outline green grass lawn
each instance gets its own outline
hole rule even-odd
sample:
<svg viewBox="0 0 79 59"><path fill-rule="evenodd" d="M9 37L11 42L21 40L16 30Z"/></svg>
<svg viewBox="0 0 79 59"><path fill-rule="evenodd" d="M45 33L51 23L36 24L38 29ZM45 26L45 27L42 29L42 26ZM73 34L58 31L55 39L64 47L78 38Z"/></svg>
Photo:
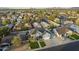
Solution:
<svg viewBox="0 0 79 59"><path fill-rule="evenodd" d="M76 39L70 36L67 37L70 38L72 40L76 40Z"/></svg>
<svg viewBox="0 0 79 59"><path fill-rule="evenodd" d="M43 42L45 41L41 41L40 43L41 47L43 47L47 45Z"/></svg>
<svg viewBox="0 0 79 59"><path fill-rule="evenodd" d="M40 47L39 46L37 42L35 41L36 42L29 41L31 49L35 49Z"/></svg>
<svg viewBox="0 0 79 59"><path fill-rule="evenodd" d="M42 40L40 42L39 40L41 47L42 47L46 46L45 42Z"/></svg>
<svg viewBox="0 0 79 59"><path fill-rule="evenodd" d="M76 34L72 34L72 35L68 37L73 40L78 40L79 38L79 36Z"/></svg>

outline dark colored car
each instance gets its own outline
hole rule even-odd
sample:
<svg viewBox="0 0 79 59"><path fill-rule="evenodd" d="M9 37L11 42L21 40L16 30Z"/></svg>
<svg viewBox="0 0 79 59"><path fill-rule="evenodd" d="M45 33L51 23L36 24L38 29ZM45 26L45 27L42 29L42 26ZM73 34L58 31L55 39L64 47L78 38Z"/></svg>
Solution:
<svg viewBox="0 0 79 59"><path fill-rule="evenodd" d="M6 43L2 43L0 46L0 51L8 51L10 49L11 45L12 44Z"/></svg>

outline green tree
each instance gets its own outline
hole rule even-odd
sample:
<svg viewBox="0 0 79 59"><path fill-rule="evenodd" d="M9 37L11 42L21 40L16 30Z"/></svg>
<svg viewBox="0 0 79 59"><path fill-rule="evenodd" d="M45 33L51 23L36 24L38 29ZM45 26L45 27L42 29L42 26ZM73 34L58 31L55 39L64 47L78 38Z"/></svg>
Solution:
<svg viewBox="0 0 79 59"><path fill-rule="evenodd" d="M75 24L79 26L79 18L75 21L77 23Z"/></svg>
<svg viewBox="0 0 79 59"><path fill-rule="evenodd" d="M8 26L3 26L5 27L2 27L2 35L5 36L9 34L10 32L10 28L6 27Z"/></svg>
<svg viewBox="0 0 79 59"><path fill-rule="evenodd" d="M0 43L1 45L2 38L0 35Z"/></svg>
<svg viewBox="0 0 79 59"><path fill-rule="evenodd" d="M11 22L8 20L2 20L2 24L5 25L9 24Z"/></svg>
<svg viewBox="0 0 79 59"><path fill-rule="evenodd" d="M21 44L21 40L19 36L14 36L11 42L14 47L19 47Z"/></svg>
<svg viewBox="0 0 79 59"><path fill-rule="evenodd" d="M3 35L2 28L0 28L0 36L2 39Z"/></svg>
<svg viewBox="0 0 79 59"><path fill-rule="evenodd" d="M3 27L1 27L0 30L0 37L2 38L10 33L10 28L9 28L5 26Z"/></svg>

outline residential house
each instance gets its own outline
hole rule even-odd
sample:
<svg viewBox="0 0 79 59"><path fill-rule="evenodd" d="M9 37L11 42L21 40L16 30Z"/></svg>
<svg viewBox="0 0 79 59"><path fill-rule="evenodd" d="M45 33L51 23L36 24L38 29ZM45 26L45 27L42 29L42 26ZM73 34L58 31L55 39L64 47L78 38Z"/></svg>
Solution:
<svg viewBox="0 0 79 59"><path fill-rule="evenodd" d="M66 37L67 33L70 31L67 27L63 26L64 27L59 27L56 29L59 35L59 36L64 37Z"/></svg>
<svg viewBox="0 0 79 59"><path fill-rule="evenodd" d="M35 34L36 39L42 39L42 37L43 33L37 30Z"/></svg>
<svg viewBox="0 0 79 59"><path fill-rule="evenodd" d="M7 24L9 25L5 25L7 26L11 29L13 29L14 25L12 24Z"/></svg>
<svg viewBox="0 0 79 59"><path fill-rule="evenodd" d="M79 26L75 25L76 24L71 24L69 28L73 31L79 33Z"/></svg>
<svg viewBox="0 0 79 59"><path fill-rule="evenodd" d="M41 26L38 22L34 22L33 25L34 28L41 28Z"/></svg>
<svg viewBox="0 0 79 59"><path fill-rule="evenodd" d="M51 34L49 32L45 31L43 34L43 39L45 40L49 40L51 38Z"/></svg>
<svg viewBox="0 0 79 59"><path fill-rule="evenodd" d="M26 42L28 39L29 35L27 34L30 34L26 32L28 31L22 31L18 33L18 34L21 39L22 43L26 43Z"/></svg>
<svg viewBox="0 0 79 59"><path fill-rule="evenodd" d="M46 21L41 21L40 23L43 28L48 28L50 26L49 23L45 22Z"/></svg>
<svg viewBox="0 0 79 59"><path fill-rule="evenodd" d="M13 37L14 36L9 36L11 35L7 36L3 38L2 39L2 43L11 43L11 41Z"/></svg>

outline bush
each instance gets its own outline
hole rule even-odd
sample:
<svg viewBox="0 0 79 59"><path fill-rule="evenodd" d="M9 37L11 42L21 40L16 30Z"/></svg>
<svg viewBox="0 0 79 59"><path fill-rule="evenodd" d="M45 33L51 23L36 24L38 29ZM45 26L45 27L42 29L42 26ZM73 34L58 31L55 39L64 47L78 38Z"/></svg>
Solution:
<svg viewBox="0 0 79 59"><path fill-rule="evenodd" d="M11 42L14 47L19 47L21 44L21 40L19 36L14 36Z"/></svg>
<svg viewBox="0 0 79 59"><path fill-rule="evenodd" d="M8 35L10 32L10 28L6 27L6 26L2 27L0 29L0 37L2 37Z"/></svg>
<svg viewBox="0 0 79 59"><path fill-rule="evenodd" d="M37 42L35 40L34 42L30 40L29 42L30 44L31 49L39 48L39 46Z"/></svg>
<svg viewBox="0 0 79 59"><path fill-rule="evenodd" d="M46 45L44 41L40 41L40 43L41 47L47 46Z"/></svg>
<svg viewBox="0 0 79 59"><path fill-rule="evenodd" d="M5 25L9 24L11 22L8 20L2 20L2 24Z"/></svg>

